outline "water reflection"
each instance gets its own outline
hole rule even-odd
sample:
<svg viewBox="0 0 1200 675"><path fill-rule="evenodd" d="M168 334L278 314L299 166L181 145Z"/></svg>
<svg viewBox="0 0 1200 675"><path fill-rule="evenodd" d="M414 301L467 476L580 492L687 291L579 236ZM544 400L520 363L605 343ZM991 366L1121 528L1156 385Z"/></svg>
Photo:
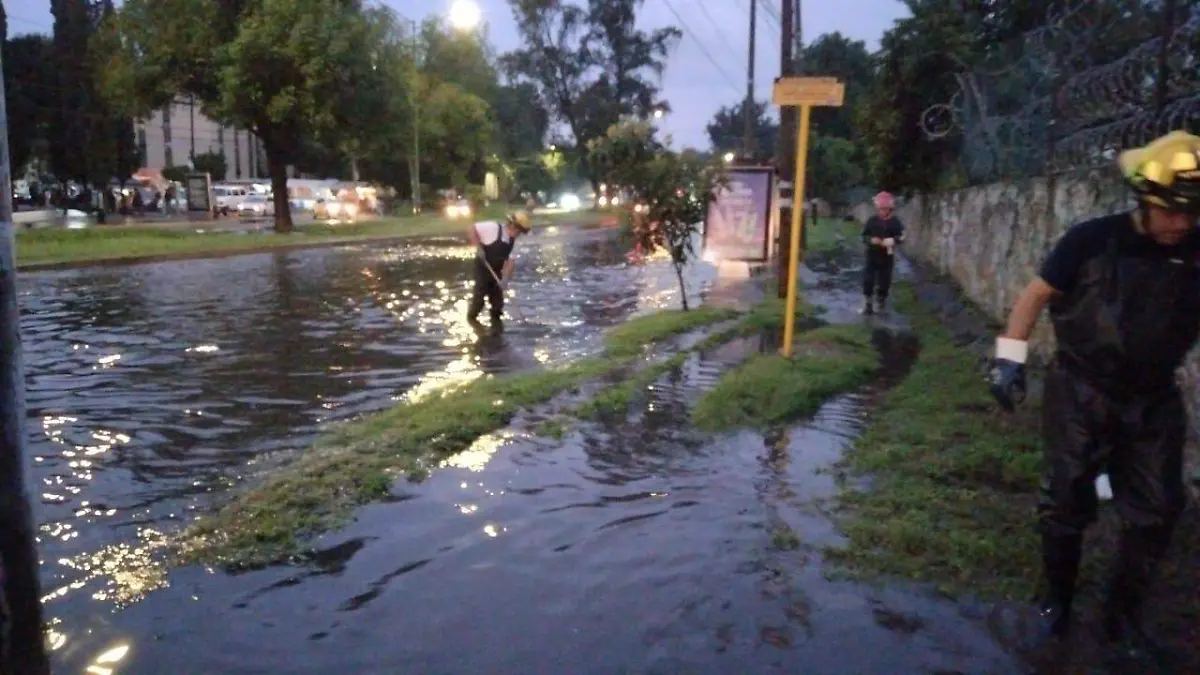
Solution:
<svg viewBox="0 0 1200 675"><path fill-rule="evenodd" d="M389 407L402 396L418 396L484 375L566 361L594 352L600 344L597 329L654 306L641 298L673 293L675 281L668 268L626 268L621 251L603 235L562 232L525 239L512 292L527 322L510 320L502 337L480 339L464 321L472 251L453 243L433 240L397 246L320 249L208 260L22 275L21 286L31 444L41 501L39 516L46 598L54 625L51 642L73 645L95 613L136 601L168 582L160 563L164 533L178 529L196 510L210 508L229 488L258 475L307 447L322 425ZM482 466L505 438L485 439L451 461L456 466ZM711 278L711 271L700 267L690 281L698 293ZM92 666L113 669L119 664L96 659ZM88 644L98 654L109 646Z"/></svg>

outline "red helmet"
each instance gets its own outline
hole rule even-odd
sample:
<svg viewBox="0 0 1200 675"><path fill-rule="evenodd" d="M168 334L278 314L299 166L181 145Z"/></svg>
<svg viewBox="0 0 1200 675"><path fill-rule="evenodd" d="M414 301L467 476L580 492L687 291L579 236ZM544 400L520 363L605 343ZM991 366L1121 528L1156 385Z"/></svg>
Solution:
<svg viewBox="0 0 1200 675"><path fill-rule="evenodd" d="M894 196L890 193L885 191L877 194L874 198L874 205L878 208L887 208L889 209L894 208Z"/></svg>

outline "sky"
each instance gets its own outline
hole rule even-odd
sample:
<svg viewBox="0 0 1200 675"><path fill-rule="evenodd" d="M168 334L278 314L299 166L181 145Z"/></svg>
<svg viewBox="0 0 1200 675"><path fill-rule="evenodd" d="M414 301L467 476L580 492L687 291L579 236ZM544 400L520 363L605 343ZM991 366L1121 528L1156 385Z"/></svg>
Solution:
<svg viewBox="0 0 1200 675"><path fill-rule="evenodd" d="M675 24L685 33L670 57L661 84L662 94L674 111L662 121L662 128L673 137L676 145L707 148L709 144L705 126L722 106L734 104L746 97L750 0L646 0L639 14L639 24L646 30ZM803 37L807 43L824 33L839 31L853 39L864 40L871 51L877 49L880 36L898 19L908 15L902 0L808 0L802 7ZM758 100L769 100L773 78L778 76L780 31L777 20L782 0L765 0L774 11L764 11L762 3L757 14L757 41L755 64L755 90ZM2 0L7 13L10 35L34 32L51 32L50 0ZM500 53L520 45L508 0L476 0L483 14L489 40ZM447 12L452 0L383 0L398 11L414 19Z"/></svg>

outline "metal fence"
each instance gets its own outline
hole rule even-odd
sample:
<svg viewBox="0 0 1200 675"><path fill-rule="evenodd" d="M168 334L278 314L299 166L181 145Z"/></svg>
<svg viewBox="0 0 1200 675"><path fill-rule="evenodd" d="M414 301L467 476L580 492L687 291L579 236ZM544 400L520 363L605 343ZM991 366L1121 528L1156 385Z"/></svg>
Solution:
<svg viewBox="0 0 1200 675"><path fill-rule="evenodd" d="M956 75L959 87L951 101L929 107L920 124L927 138L957 137L959 148L958 174L968 184L988 183L1014 177L1044 175L1086 170L1110 164L1121 149L1141 144L1172 129L1200 129L1200 3L1195 0L1129 0L1123 5L1095 0L1059 0L1050 4L1044 25L1007 44L989 46L980 61Z"/></svg>

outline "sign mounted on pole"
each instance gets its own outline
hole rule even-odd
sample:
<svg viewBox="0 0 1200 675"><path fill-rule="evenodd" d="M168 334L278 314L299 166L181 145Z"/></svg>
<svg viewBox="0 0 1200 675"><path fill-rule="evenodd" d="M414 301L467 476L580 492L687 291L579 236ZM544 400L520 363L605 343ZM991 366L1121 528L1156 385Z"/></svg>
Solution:
<svg viewBox="0 0 1200 675"><path fill-rule="evenodd" d="M793 346L798 269L801 256L801 233L805 186L805 174L808 145L811 108L815 106L830 107L839 107L843 104L845 86L835 78L821 77L788 77L776 78L772 100L776 106L800 106L800 115L797 142L795 180L790 236L787 296L784 320L784 337L781 351L784 356L791 357Z"/></svg>
<svg viewBox="0 0 1200 675"><path fill-rule="evenodd" d="M815 77L782 77L775 80L772 95L772 103L777 106L798 106L803 105L833 107L839 107L843 105L846 86L835 78Z"/></svg>

